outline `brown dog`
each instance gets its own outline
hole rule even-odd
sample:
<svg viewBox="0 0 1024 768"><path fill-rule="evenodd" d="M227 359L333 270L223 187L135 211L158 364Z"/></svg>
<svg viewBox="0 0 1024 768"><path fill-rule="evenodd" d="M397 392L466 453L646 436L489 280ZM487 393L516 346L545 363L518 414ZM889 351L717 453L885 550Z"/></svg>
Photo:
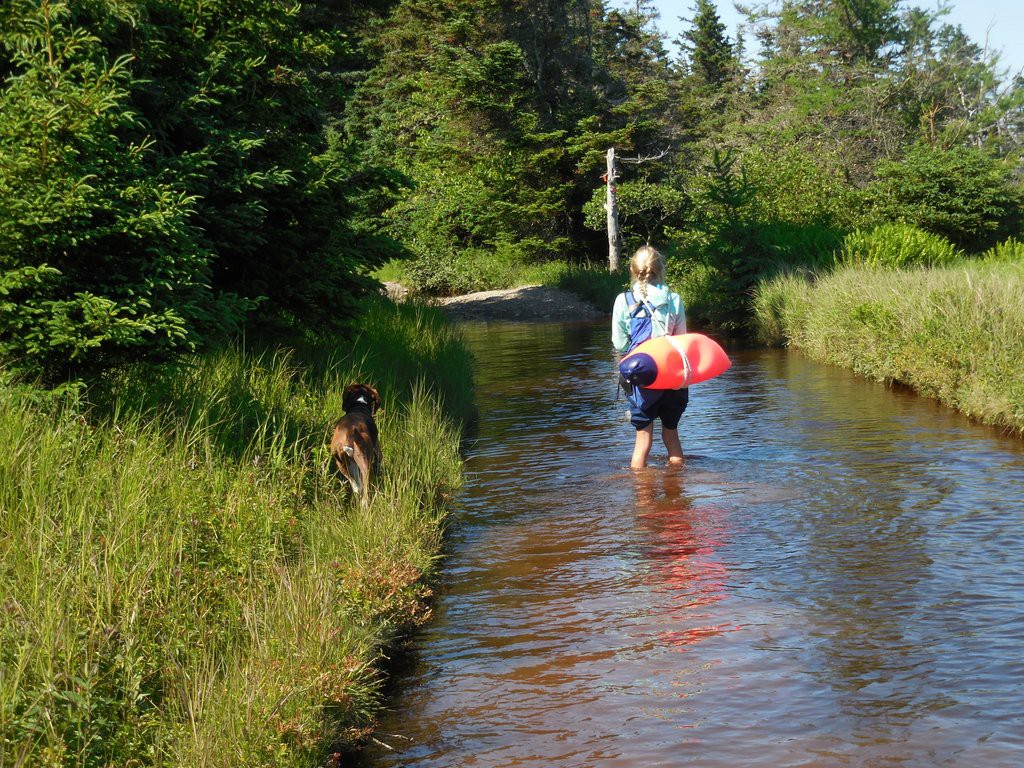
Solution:
<svg viewBox="0 0 1024 768"><path fill-rule="evenodd" d="M345 415L336 422L331 443L331 453L341 473L351 485L354 492L364 505L368 502L370 480L377 470L382 458L377 429L374 417L381 403L377 390L371 386L363 384L353 384L346 387L343 393L342 406Z"/></svg>

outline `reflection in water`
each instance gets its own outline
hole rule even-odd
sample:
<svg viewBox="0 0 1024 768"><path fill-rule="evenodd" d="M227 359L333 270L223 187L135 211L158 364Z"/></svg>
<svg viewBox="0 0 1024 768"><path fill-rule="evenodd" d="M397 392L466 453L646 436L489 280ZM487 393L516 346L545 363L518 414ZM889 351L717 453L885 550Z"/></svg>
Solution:
<svg viewBox="0 0 1024 768"><path fill-rule="evenodd" d="M398 682L401 693L380 734L398 750L373 749L366 755L373 766L702 766L1024 766L1024 617L1017 607L1024 594L1024 447L922 399L777 351L737 351L729 374L696 387L680 429L687 461L678 469L661 468L657 441L650 470L627 470L633 435L615 391L613 356L604 324L575 326L508 324L466 326L477 356L481 419L470 448L436 620L418 639L418 663Z"/></svg>
<svg viewBox="0 0 1024 768"><path fill-rule="evenodd" d="M725 532L723 510L712 507L695 507L693 500L683 495L683 472L674 467L663 471L634 473L636 516L640 526L639 533L646 543L640 549L652 567L649 585L654 593L668 595L672 605L663 615L665 622L670 628L658 634L658 641L662 646L682 649L691 644L734 628L728 623L708 623L712 613L703 609L725 598L726 567L714 552L722 545Z"/></svg>

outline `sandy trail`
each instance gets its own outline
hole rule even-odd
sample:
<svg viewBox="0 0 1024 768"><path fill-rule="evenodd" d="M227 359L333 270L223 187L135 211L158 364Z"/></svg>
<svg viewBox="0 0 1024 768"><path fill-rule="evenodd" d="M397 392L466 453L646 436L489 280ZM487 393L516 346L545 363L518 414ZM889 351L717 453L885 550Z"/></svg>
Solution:
<svg viewBox="0 0 1024 768"><path fill-rule="evenodd" d="M557 320L590 319L600 317L608 313L568 292L548 286L532 285L509 289L484 291L452 297L441 297L431 300L453 317L461 319L543 320ZM397 284L386 284L389 295L398 300L407 295L407 291Z"/></svg>

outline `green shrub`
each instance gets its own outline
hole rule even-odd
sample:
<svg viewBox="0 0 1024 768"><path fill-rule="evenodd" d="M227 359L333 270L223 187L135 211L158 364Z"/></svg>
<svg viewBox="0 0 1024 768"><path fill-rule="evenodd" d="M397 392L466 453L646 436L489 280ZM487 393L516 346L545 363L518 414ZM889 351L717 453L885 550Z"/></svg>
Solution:
<svg viewBox="0 0 1024 768"><path fill-rule="evenodd" d="M742 154L732 151L714 151L703 174L696 176L691 191L694 215L691 225L677 234L678 265L669 268L677 285L690 284L695 316L722 329L746 332L751 312L750 302L757 283L778 272L800 266L818 270L830 268L846 228L856 219L855 190L829 164L790 148L781 148L773 153L754 148Z"/></svg>
<svg viewBox="0 0 1024 768"><path fill-rule="evenodd" d="M451 251L438 259L421 257L404 263L404 275L416 291L435 296L457 295L489 290L496 290L528 285L560 285L564 274L573 268L564 261L539 261L526 258L519 249L500 243L495 249L473 248L457 252Z"/></svg>
<svg viewBox="0 0 1024 768"><path fill-rule="evenodd" d="M589 266L566 266L559 276L555 284L559 287L576 295L597 307L610 313L617 295L623 291L629 283L628 270L622 269L613 273L609 272L606 266L598 265Z"/></svg>
<svg viewBox="0 0 1024 768"><path fill-rule="evenodd" d="M408 268L409 264L408 260L395 258L387 261L373 272L372 276L382 283L393 282L408 286L412 285L408 275Z"/></svg>
<svg viewBox="0 0 1024 768"><path fill-rule="evenodd" d="M760 249L770 255L768 271L804 267L817 270L826 270L834 265L837 251L842 244L844 235L842 231L833 226L820 223L799 224L783 221L773 221L759 224L756 231L755 239Z"/></svg>
<svg viewBox="0 0 1024 768"><path fill-rule="evenodd" d="M894 223L882 225L871 230L857 230L847 235L842 242L839 258L840 262L847 265L861 265L874 268L903 268L915 266L937 266L951 263L963 257L964 253L943 237L910 225Z"/></svg>
<svg viewBox="0 0 1024 768"><path fill-rule="evenodd" d="M724 308L731 305L727 292L727 283L717 269L702 261L673 253L669 251L667 259L667 280L672 289L680 294L685 306L689 326L722 326L725 319Z"/></svg>
<svg viewBox="0 0 1024 768"><path fill-rule="evenodd" d="M751 202L752 217L764 222L778 222L798 228L848 230L861 224L862 206L858 204L860 193L847 177L846 160L834 150L829 151L816 144L784 143L781 137L769 135L745 151L742 159L745 172L756 192Z"/></svg>
<svg viewBox="0 0 1024 768"><path fill-rule="evenodd" d="M664 240L666 226L678 223L688 203L686 193L667 182L651 182L643 178L623 181L617 185L617 197L620 234L624 242L633 242L639 244ZM607 227L606 202L606 190L603 185L593 190L591 198L583 206L586 226L596 231L605 232Z"/></svg>
<svg viewBox="0 0 1024 768"><path fill-rule="evenodd" d="M1015 165L981 149L970 147L945 148L926 144L913 146L901 162L884 160L878 166L878 181L869 188L867 198L878 221L900 221L945 237L957 246L970 252L982 251L999 240L1019 233L1021 224L1022 191L1015 179Z"/></svg>
<svg viewBox="0 0 1024 768"><path fill-rule="evenodd" d="M420 252L415 259L408 263L406 272L412 283L410 287L421 293L444 296L483 290L476 281L476 275L467 273L464 268L464 264L458 257L454 248L444 247L437 251Z"/></svg>

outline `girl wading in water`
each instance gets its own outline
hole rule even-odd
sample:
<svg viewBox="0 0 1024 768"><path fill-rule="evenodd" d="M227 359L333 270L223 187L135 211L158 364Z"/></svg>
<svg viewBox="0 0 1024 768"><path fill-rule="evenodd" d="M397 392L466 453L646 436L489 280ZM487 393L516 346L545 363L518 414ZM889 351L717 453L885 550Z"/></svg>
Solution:
<svg viewBox="0 0 1024 768"><path fill-rule="evenodd" d="M616 297L612 317L612 343L618 352L625 354L649 338L686 333L685 311L681 298L665 284L665 259L654 247L644 246L636 252L629 263L633 289ZM630 405L630 422L637 429L630 467L636 469L645 467L652 446L654 419L661 419L663 441L668 451L668 464L682 464L683 456L677 428L688 401L688 389L670 390L655 390L625 385Z"/></svg>

